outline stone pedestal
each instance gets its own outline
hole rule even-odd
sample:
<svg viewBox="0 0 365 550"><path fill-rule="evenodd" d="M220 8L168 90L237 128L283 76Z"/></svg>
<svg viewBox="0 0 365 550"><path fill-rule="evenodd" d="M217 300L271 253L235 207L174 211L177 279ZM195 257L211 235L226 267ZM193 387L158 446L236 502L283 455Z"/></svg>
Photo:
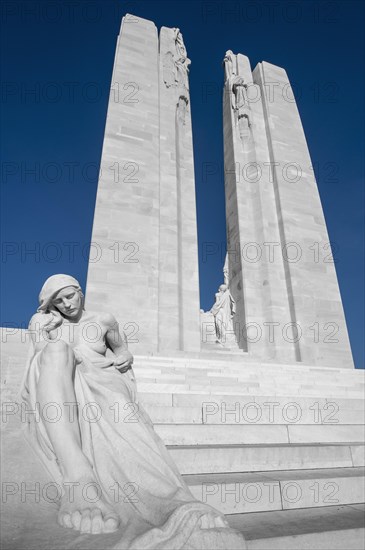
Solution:
<svg viewBox="0 0 365 550"><path fill-rule="evenodd" d="M154 423L155 429L167 446L170 454L195 497L226 513L229 524L245 533L249 550L286 548L290 549L363 548L364 526L364 408L364 373L360 370L249 362L239 353L208 351L198 353L178 352L164 356L136 355L134 365L140 401ZM51 500L53 493L46 491L52 481L22 437L20 409L17 405L17 395L23 374L29 343L29 334L19 329L1 329L2 346L1 382L3 410L1 438L3 496L2 503L2 541L4 548L24 547L45 550L52 544L55 549L74 549L113 548L121 536L120 531L111 535L82 535L57 525L57 505ZM121 419L130 417L129 409Z"/></svg>

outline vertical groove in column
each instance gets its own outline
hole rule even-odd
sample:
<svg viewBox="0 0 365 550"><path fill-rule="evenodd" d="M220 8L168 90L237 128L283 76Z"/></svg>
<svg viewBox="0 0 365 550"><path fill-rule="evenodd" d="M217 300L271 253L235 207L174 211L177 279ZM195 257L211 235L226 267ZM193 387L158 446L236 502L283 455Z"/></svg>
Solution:
<svg viewBox="0 0 365 550"><path fill-rule="evenodd" d="M231 290L236 303L237 309L234 324L234 329L238 345L244 352L248 352L248 345L247 338L243 337L242 327L247 327L247 301L245 289L245 276L241 253L241 237L238 202L236 164L234 150L234 124L231 106L230 92L225 84L223 92L223 122L224 170L226 215L227 249ZM232 260L232 247L233 245L235 261ZM233 216L233 221L230 215L230 208L232 208ZM238 247L238 257L236 257L237 252Z"/></svg>
<svg viewBox="0 0 365 550"><path fill-rule="evenodd" d="M157 346L157 350L160 351L161 331L161 289L160 276L161 254L161 104L161 93L160 89L161 83L160 59L161 51L160 45L161 46L160 36L158 32L157 42L158 50L157 58L158 92L158 137L159 135L158 144L158 171L159 175L158 190L158 247L157 275L158 277L157 294Z"/></svg>
<svg viewBox="0 0 365 550"><path fill-rule="evenodd" d="M159 225L158 294L159 351L177 350L192 351L200 351L200 325L198 263L195 191L195 187L188 70L190 64L180 30L162 27L159 36L159 161L159 206L158 221Z"/></svg>
<svg viewBox="0 0 365 550"><path fill-rule="evenodd" d="M182 148L183 128L180 127L179 114L179 110L180 98L176 106L175 122L176 142L175 140L176 152L176 162L177 210L177 242L178 284L179 323L179 346L180 350L184 350L184 329L183 292L183 277L182 254L182 226L181 203L182 198L181 193L182 180L181 173L181 166L184 160Z"/></svg>

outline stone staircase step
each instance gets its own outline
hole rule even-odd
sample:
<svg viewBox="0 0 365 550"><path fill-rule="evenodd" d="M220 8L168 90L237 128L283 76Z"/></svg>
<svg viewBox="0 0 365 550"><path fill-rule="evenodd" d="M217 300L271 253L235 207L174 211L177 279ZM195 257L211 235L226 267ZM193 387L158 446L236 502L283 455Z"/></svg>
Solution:
<svg viewBox="0 0 365 550"><path fill-rule="evenodd" d="M344 444L315 444L310 445L276 444L272 445L218 445L168 446L169 452L182 474L219 473L246 472L280 470L290 470L334 468L347 468L365 466L365 447L361 444L348 445Z"/></svg>
<svg viewBox="0 0 365 550"><path fill-rule="evenodd" d="M363 550L365 541L364 516L364 505L346 505L337 506L306 508L300 509L228 515L226 517L230 525L243 533L246 539L248 550L341 550L345 548L349 550Z"/></svg>
<svg viewBox="0 0 365 550"><path fill-rule="evenodd" d="M183 477L195 497L219 510L224 514L247 513L251 512L327 506L336 506L346 504L359 504L365 502L364 468L337 468L333 469L259 472L241 473L205 474L187 475Z"/></svg>
<svg viewBox="0 0 365 550"><path fill-rule="evenodd" d="M203 424L297 424L322 424L326 425L359 424L364 424L364 418L362 413L355 409L340 410L335 402L319 406L313 401L310 407L303 408L295 401L276 400L271 398L271 401L256 402L252 399L242 404L238 401L225 401L218 403L213 399L205 399L200 406L182 407L178 406L158 405L148 403L143 405L154 424L188 424L192 423Z"/></svg>
<svg viewBox="0 0 365 550"><path fill-rule="evenodd" d="M179 407L167 406L144 404L144 408L154 424L202 424L203 421L202 407Z"/></svg>
<svg viewBox="0 0 365 550"><path fill-rule="evenodd" d="M185 368L203 370L229 372L230 370L256 376L260 379L264 376L272 376L275 380L283 376L284 380L289 376L295 379L310 376L319 381L330 378L334 381L344 382L345 384L356 383L364 383L365 372L358 369L347 369L313 366L302 364L280 364L272 362L253 361L247 353L239 352L223 352L218 349L213 352L175 352L169 356L157 355L148 355L134 354L136 368L144 367L160 369L164 367L171 368ZM23 366L29 347L30 337L26 330L18 329L15 334L13 329L8 330L0 327L1 340L3 344L2 349L2 357L5 363L10 360L17 366Z"/></svg>
<svg viewBox="0 0 365 550"><path fill-rule="evenodd" d="M247 384L236 383L236 385L224 385L224 393L228 395L256 395L265 396L269 394L273 396L296 395L300 397L307 397L316 396L324 398L350 398L359 399L363 398L363 392L360 388L350 389L339 387L337 388L329 386L317 387L314 383L312 388L308 387L291 386L281 387L255 386ZM166 380L163 382L156 379L144 380L139 380L136 374L138 391L145 393L195 393L215 395L216 394L222 394L222 385L202 384L198 384L194 383L188 384L183 381L177 382L176 380L169 382Z"/></svg>
<svg viewBox="0 0 365 550"><path fill-rule="evenodd" d="M312 376L317 379L331 379L345 382L362 380L364 382L364 372L360 370L323 367L317 367L301 364L283 364L254 362L245 360L237 361L232 361L232 355L223 360L215 355L210 359L193 359L189 357L184 359L170 358L166 358L155 356L146 357L146 356L135 355L135 363L136 368L148 368L155 367L163 369L189 369L189 371L206 372L238 373L244 376L252 375L259 378L264 375L277 379L278 377L307 378Z"/></svg>
<svg viewBox="0 0 365 550"><path fill-rule="evenodd" d="M236 380L237 378L244 382L261 383L267 381L268 383L279 385L287 382L304 384L315 377L307 372L301 373L296 372L292 373L288 372L277 373L272 371L262 371L232 368L228 364L223 368L208 368L184 366L144 365L134 363L134 370L141 377L155 375L184 375L185 379L208 378L217 381L224 379ZM343 376L335 376L330 373L325 372L321 375L315 375L316 382L320 385L328 383L329 379L334 384L352 387L356 384L365 385L364 381L360 378L361 374L356 373L355 379Z"/></svg>
<svg viewBox="0 0 365 550"><path fill-rule="evenodd" d="M196 375L219 377L225 376L232 377L239 376L243 378L250 378L254 380L260 380L263 374L269 379L278 380L284 380L288 378L292 380L306 380L313 377L322 382L330 379L336 382L345 382L349 384L359 381L364 383L364 375L361 370L351 370L352 375L346 375L349 371L345 369L335 372L328 368L323 368L319 371L313 372L313 368L303 368L299 370L297 365L284 366L274 365L266 365L264 368L257 364L251 364L235 365L229 362L221 363L214 361L207 363L201 361L194 363L190 362L176 363L148 362L142 362L135 356L133 365L135 370L141 372L148 372L153 370L168 373L182 373L193 376Z"/></svg>
<svg viewBox="0 0 365 550"><path fill-rule="evenodd" d="M274 400L272 395L268 394L266 396L244 395L222 393L220 394L214 394L214 399L208 398L208 402L213 402L218 404L225 402L227 407L234 406L238 401L243 408L248 403L256 402L264 408L269 408L265 403L279 403L279 405L275 405L274 409L278 409L282 408L288 404L294 402L303 410L307 409L315 411L317 409L326 413L326 416L331 413L332 407L324 407L329 403L336 403L339 413L343 410L354 410L359 411L359 417L365 410L365 403L364 399L343 398L338 398L334 401L330 398L289 396L277 396ZM211 394L203 393L162 393L138 392L142 403L171 406L186 407L202 407L207 401L207 397Z"/></svg>
<svg viewBox="0 0 365 550"><path fill-rule="evenodd" d="M310 426L300 425L293 425L287 426L288 430L290 443L333 443L338 442L342 443L347 442L365 442L365 431L363 425L336 425L323 424Z"/></svg>
<svg viewBox="0 0 365 550"><path fill-rule="evenodd" d="M223 387L228 390L236 391L236 389L245 390L250 394L255 393L262 395L266 395L269 393L273 395L283 395L283 390L287 394L299 394L330 395L337 395L346 397L351 395L361 397L364 393L358 384L354 386L347 386L343 384L337 385L333 384L329 385L311 384L291 384L286 381L285 385L267 381L261 383L248 381L243 381L237 378L227 379L228 378L215 379L212 377L204 379L202 378L188 378L183 375L161 374L153 377L140 375L137 370L135 373L138 385L145 384L180 384L191 389L205 388L214 392L219 391Z"/></svg>
<svg viewBox="0 0 365 550"><path fill-rule="evenodd" d="M224 353L220 354L214 353L209 354L205 353L196 354L187 352L178 353L171 353L167 356L149 354L151 355L135 354L135 361L142 365L145 364L157 364L169 366L173 365L200 366L202 368L212 366L218 368L223 368L227 365L233 368L241 368L258 370L263 369L274 369L279 372L296 369L298 371L314 371L320 374L324 371L331 372L331 375L350 375L354 373L354 369L347 369L306 365L302 363L298 364L267 362L263 362L259 360L252 361L246 354Z"/></svg>
<svg viewBox="0 0 365 550"><path fill-rule="evenodd" d="M353 369L335 369L324 367L312 367L304 365L281 365L273 363L255 363L247 361L247 357L226 354L209 356L201 352L194 359L193 354L184 354L174 357L146 356L135 356L134 368L137 378L139 390L156 393L173 391L194 393L198 392L215 394L224 392L228 394L266 395L277 396L288 395L343 399L350 398L363 398L365 384L364 371ZM23 332L19 332L13 339L2 346L3 371L4 385L9 381L13 387L18 385L22 376L29 344L27 340L28 336ZM23 343L20 342L20 335L26 336Z"/></svg>
<svg viewBox="0 0 365 550"><path fill-rule="evenodd" d="M196 424L160 424L155 426L156 431L164 441L165 445L191 445L242 444L282 444L289 443L293 444L304 443L362 443L365 439L364 427L360 425L271 425L264 424L246 425L223 425L206 424L202 425Z"/></svg>

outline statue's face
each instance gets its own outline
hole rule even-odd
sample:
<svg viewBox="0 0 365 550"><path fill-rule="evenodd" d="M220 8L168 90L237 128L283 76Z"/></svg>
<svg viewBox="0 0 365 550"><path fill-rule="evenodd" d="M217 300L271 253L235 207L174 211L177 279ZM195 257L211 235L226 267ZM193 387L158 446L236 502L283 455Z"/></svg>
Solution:
<svg viewBox="0 0 365 550"><path fill-rule="evenodd" d="M66 317L72 318L76 318L79 314L82 308L82 298L81 294L75 287L69 286L59 291L53 300L52 299L52 303L60 312L60 313Z"/></svg>

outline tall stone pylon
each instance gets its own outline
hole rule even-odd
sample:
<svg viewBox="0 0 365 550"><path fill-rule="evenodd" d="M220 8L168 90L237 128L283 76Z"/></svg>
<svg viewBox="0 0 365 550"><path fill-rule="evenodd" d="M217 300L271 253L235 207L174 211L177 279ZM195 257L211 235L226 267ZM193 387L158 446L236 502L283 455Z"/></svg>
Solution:
<svg viewBox="0 0 365 550"><path fill-rule="evenodd" d="M200 351L199 288L195 188L188 71L190 62L188 58L181 32L175 28L162 28L159 35L153 22L127 14L123 19L117 44L102 154L92 236L92 246L87 279L86 307L101 311L111 311L116 317L136 352Z"/></svg>
<svg viewBox="0 0 365 550"><path fill-rule="evenodd" d="M286 71L267 62L259 63L252 73L247 56L228 51L224 59L225 81L223 99L225 181L229 286L236 303L236 314L234 320L236 338L241 349L255 359L335 367L353 367L353 361L331 247L312 164L299 114Z"/></svg>

